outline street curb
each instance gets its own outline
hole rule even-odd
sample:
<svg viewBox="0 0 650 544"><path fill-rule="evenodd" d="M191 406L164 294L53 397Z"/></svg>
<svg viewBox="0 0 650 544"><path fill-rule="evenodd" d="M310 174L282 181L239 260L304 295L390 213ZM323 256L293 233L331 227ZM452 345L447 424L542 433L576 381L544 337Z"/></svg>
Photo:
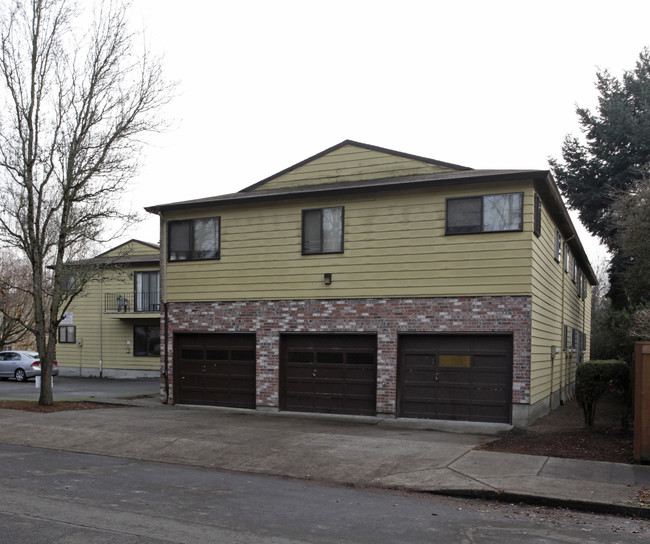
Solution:
<svg viewBox="0 0 650 544"><path fill-rule="evenodd" d="M598 514L603 514L650 519L650 508L638 506L629 506L571 499L564 499L493 490L465 490L461 489L451 490L432 490L420 489L415 491L434 495L491 500L500 502L519 503L535 506L562 508Z"/></svg>

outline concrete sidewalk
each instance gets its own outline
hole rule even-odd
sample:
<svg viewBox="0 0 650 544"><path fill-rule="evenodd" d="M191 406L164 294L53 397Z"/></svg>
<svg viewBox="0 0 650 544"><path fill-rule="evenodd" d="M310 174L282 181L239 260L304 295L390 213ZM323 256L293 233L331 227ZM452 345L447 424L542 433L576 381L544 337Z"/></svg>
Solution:
<svg viewBox="0 0 650 544"><path fill-rule="evenodd" d="M650 467L479 451L473 449L495 438L502 426L451 425L433 421L381 420L373 418L262 412L164 406L157 397L127 400L102 396L96 400L138 406L44 414L0 409L0 442L4 443L219 469L329 482L341 485L365 486L563 506L593 511L650 517L650 508L640 506L636 493L643 488L650 488Z"/></svg>

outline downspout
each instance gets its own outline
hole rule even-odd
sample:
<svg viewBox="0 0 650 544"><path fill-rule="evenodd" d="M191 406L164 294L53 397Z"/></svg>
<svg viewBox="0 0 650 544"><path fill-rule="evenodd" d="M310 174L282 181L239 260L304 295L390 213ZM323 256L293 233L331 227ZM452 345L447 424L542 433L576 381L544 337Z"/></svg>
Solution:
<svg viewBox="0 0 650 544"><path fill-rule="evenodd" d="M560 329L562 332L562 337L560 341L561 350L560 353L560 381L558 389L560 396L559 400L560 406L564 406L564 399L562 391L562 384L565 374L564 370L565 366L569 364L569 340L568 335L565 339L565 330L566 324L564 320L564 296L566 290L567 270L568 254L568 241L565 240L562 250L563 254L560 260L562 279L562 289L561 293L562 301L562 310L560 313Z"/></svg>
<svg viewBox="0 0 650 544"><path fill-rule="evenodd" d="M164 322L163 331L164 353L164 366L163 375L165 387L165 404L170 404L169 398L170 394L169 361L169 333L168 322L169 322L167 297L166 290L166 260L165 256L166 250L165 224L162 212L156 212L160 219L160 232L159 236L160 244L160 268L159 281L160 297L163 308Z"/></svg>
<svg viewBox="0 0 650 544"><path fill-rule="evenodd" d="M168 306L167 302L163 302L164 312L164 331L163 335L164 341L164 370L163 374L165 382L165 404L169 404L169 368L168 345Z"/></svg>
<svg viewBox="0 0 650 544"><path fill-rule="evenodd" d="M575 359L575 346L572 348L569 347L569 341L573 339L573 326L572 331L571 338L567 337L566 364L563 378L564 382L565 398L566 403L570 398L570 380L572 359L571 356L571 349L573 349L574 361ZM563 324L565 317L565 310L567 307L566 301L567 291L565 288L565 284L563 281ZM576 256L573 254L573 267L569 272L572 278L577 265ZM571 235L564 243L568 246L569 242L574 239L575 235ZM572 290L571 284L569 284L569 296L572 296L571 290ZM566 280L567 275L565 271L562 272ZM576 274L576 282L579 280Z"/></svg>
<svg viewBox="0 0 650 544"><path fill-rule="evenodd" d="M102 328L103 320L103 295L102 291L103 281L103 272L104 271L100 270L99 289L99 377L102 378L103 376L103 326Z"/></svg>

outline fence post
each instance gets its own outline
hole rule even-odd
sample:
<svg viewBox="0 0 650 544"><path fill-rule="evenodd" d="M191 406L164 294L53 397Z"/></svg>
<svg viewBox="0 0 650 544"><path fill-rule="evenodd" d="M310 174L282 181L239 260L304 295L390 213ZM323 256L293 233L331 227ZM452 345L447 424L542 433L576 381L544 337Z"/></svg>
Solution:
<svg viewBox="0 0 650 544"><path fill-rule="evenodd" d="M650 342L637 342L635 348L635 361L634 422L634 458L636 462L645 463L650 463Z"/></svg>

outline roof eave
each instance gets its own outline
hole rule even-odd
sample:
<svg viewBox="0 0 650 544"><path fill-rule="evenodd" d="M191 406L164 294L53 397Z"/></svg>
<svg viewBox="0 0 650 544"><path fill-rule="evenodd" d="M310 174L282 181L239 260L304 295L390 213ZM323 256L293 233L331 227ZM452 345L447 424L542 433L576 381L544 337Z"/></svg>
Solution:
<svg viewBox="0 0 650 544"><path fill-rule="evenodd" d="M254 202L293 199L333 194L345 194L361 192L410 188L467 184L494 181L513 181L533 178L548 172L539 170L519 171L471 171L440 174L432 174L394 178L389 178L350 183L336 183L296 188L249 192L240 192L201 199L150 206L143 209L150 213L156 213L184 209L192 209L244 202Z"/></svg>

